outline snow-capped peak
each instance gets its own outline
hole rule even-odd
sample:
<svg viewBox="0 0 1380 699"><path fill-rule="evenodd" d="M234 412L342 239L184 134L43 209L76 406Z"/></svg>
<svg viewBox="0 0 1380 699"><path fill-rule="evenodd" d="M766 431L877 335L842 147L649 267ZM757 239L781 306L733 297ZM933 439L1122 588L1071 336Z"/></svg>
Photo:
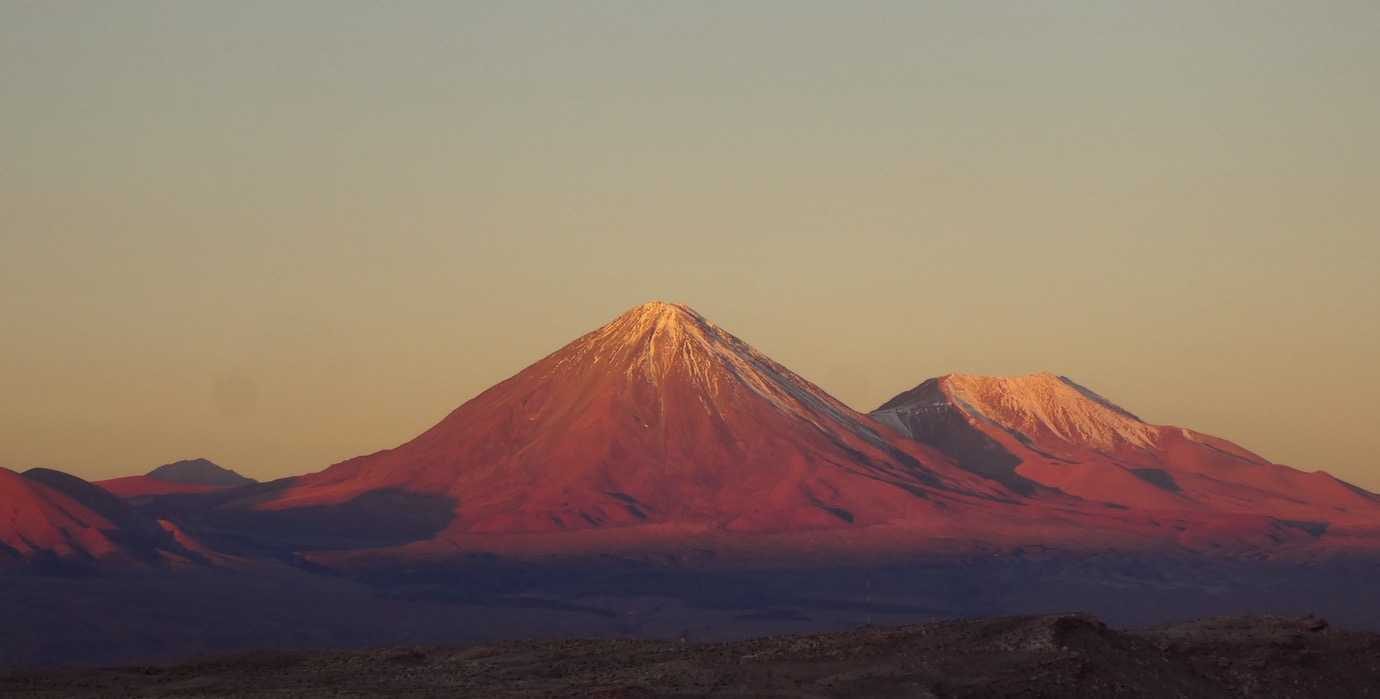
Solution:
<svg viewBox="0 0 1380 699"><path fill-rule="evenodd" d="M1157 429L1090 390L1065 377L1046 372L1022 376L1010 377L952 374L941 379L950 395L964 407L1006 427L1028 435L1047 434L1069 442L1106 450L1122 444L1145 447L1155 444Z"/></svg>
<svg viewBox="0 0 1380 699"><path fill-rule="evenodd" d="M651 301L631 309L574 343L557 365L599 365L606 370L620 371L627 379L659 386L669 380L686 381L698 389L708 405L742 388L771 403L776 409L822 427L821 417L843 425L868 442L881 445L882 439L850 408L684 304Z"/></svg>

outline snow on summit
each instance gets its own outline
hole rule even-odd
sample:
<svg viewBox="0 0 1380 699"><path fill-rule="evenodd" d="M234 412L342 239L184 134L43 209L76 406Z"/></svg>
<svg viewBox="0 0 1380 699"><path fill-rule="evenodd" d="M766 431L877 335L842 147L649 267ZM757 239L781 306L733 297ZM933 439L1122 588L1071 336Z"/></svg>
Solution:
<svg viewBox="0 0 1380 699"><path fill-rule="evenodd" d="M944 379L955 398L993 421L1026 434L1049 434L1067 442L1083 444L1097 449L1108 450L1122 444L1148 448L1155 443L1157 429L1065 377L1043 372L1019 377L1005 377L953 374Z"/></svg>

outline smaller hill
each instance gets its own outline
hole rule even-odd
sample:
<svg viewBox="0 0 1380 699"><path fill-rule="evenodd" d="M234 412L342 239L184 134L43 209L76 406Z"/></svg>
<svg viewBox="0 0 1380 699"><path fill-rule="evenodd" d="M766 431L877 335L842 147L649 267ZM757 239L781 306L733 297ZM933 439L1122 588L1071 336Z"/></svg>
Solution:
<svg viewBox="0 0 1380 699"><path fill-rule="evenodd" d="M164 495L200 493L255 484L255 480L245 477L232 470L224 468L207 459L199 458L179 461L161 466L144 475L117 478L96 482L99 486L122 498L141 498Z"/></svg>
<svg viewBox="0 0 1380 699"><path fill-rule="evenodd" d="M72 557L101 558L119 555L119 547L109 537L116 525L57 489L7 469L0 468L0 559L30 560L41 557L67 558Z"/></svg>
<svg viewBox="0 0 1380 699"><path fill-rule="evenodd" d="M0 565L57 565L64 570L86 570L97 566L134 564L138 565L205 561L206 557L177 538L164 523L137 511L124 501L102 488L69 474L49 469L33 469L22 474L0 467Z"/></svg>
<svg viewBox="0 0 1380 699"><path fill-rule="evenodd" d="M257 481L243 476L234 471L220 466L204 458L183 460L161 466L149 472L147 476L160 480L179 484L224 487L234 487L256 483Z"/></svg>
<svg viewBox="0 0 1380 699"><path fill-rule="evenodd" d="M928 380L882 405L870 416L912 438L934 446L968 470L1026 492L1050 487L1092 502L1105 502L1144 511L1192 511L1270 517L1318 536L1336 526L1350 526L1369 531L1380 521L1380 497L1319 471L1307 472L1272 462L1232 442L1181 427L1151 424L1067 377L1042 373L1012 377L953 374Z"/></svg>

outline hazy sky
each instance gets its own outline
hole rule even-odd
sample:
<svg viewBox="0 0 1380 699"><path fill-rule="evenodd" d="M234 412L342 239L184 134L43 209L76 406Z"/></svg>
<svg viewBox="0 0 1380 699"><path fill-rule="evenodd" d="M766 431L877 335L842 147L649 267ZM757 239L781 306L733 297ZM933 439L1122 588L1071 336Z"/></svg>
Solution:
<svg viewBox="0 0 1380 699"><path fill-rule="evenodd" d="M493 2L0 2L0 464L19 469L46 464L92 478L143 471L175 459L202 455L259 479L302 472L406 441L468 398L629 307L653 298L683 301L863 411L930 376L953 371L1011 374L1047 370L1067 374L1153 422L1187 425L1234 440L1278 461L1334 473L1380 491L1376 430L1380 397L1380 2Z"/></svg>

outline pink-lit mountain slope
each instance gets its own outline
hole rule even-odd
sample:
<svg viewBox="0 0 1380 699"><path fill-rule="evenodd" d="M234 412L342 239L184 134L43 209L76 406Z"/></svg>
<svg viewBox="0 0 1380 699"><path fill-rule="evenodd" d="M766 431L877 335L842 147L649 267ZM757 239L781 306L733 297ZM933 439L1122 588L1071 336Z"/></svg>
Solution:
<svg viewBox="0 0 1380 699"><path fill-rule="evenodd" d="M1141 511L1185 511L1258 515L1318 524L1372 526L1380 522L1380 497L1320 472L1307 472L1275 464L1231 442L1183 428L1150 424L1067 378L1044 373L1010 378L956 374L928 380L872 411L872 417L942 451L968 469L1022 491L1043 485L1089 501L1111 503Z"/></svg>
<svg viewBox="0 0 1380 699"><path fill-rule="evenodd" d="M105 490L74 476L49 469L33 469L21 474L0 467L0 565L20 565L36 562L64 562L78 564L119 566L198 562L207 563L210 553L171 523L145 516Z"/></svg>
<svg viewBox="0 0 1380 699"><path fill-rule="evenodd" d="M585 555L616 551L681 555L696 550L720 557L830 560L936 552L1008 550L1026 545L1065 550L1206 550L1226 552L1315 549L1334 523L1373 526L1378 521L1375 497L1332 479L1271 465L1225 442L1179 430L1149 426L1083 389L1049 376L997 392L982 380L929 382L869 416L859 414L685 306L651 302L633 309L465 403L435 426L400 447L344 461L321 472L253 488L215 505L217 529L249 531L261 539L296 532L279 540L329 564L359 556L455 556L475 552L521 555Z"/></svg>
<svg viewBox="0 0 1380 699"><path fill-rule="evenodd" d="M894 519L946 518L945 499L1007 498L1004 487L965 471L923 445L901 441L870 419L854 411L683 305L649 303L631 310L462 405L433 428L400 447L340 463L320 473L305 476L255 507L276 510L338 504L381 489L443 494L455 501L455 520L446 528L450 534L536 533L678 524L740 532L794 531L873 524Z"/></svg>

